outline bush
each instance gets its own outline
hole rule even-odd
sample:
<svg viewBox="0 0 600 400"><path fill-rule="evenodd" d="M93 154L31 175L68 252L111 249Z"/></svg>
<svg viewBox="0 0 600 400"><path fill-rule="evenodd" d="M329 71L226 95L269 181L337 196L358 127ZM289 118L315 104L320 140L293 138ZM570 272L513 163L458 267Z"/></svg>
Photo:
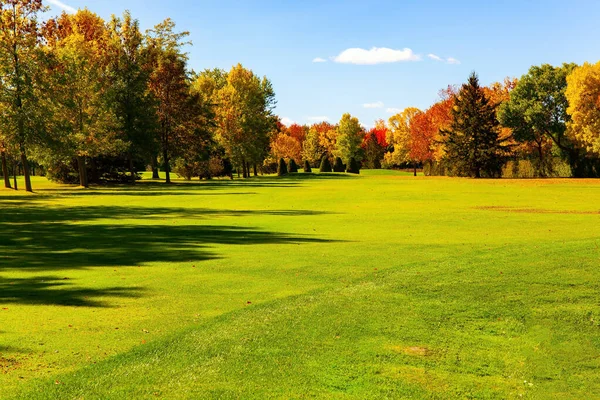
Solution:
<svg viewBox="0 0 600 400"><path fill-rule="evenodd" d="M360 174L360 167L358 162L352 157L350 160L349 165L346 172L349 173L356 174Z"/></svg>
<svg viewBox="0 0 600 400"><path fill-rule="evenodd" d="M332 172L332 167L328 157L326 156L324 156L321 161L320 168L320 172L323 173L328 173Z"/></svg>
<svg viewBox="0 0 600 400"><path fill-rule="evenodd" d="M305 160L304 163L304 172L307 173L311 173L312 171L310 164L308 160Z"/></svg>
<svg viewBox="0 0 600 400"><path fill-rule="evenodd" d="M297 173L298 171L298 167L294 159L290 159L289 161L288 168L288 172L291 173Z"/></svg>
<svg viewBox="0 0 600 400"><path fill-rule="evenodd" d="M340 157L336 157L335 163L333 167L333 172L344 172L346 168L342 161Z"/></svg>
<svg viewBox="0 0 600 400"><path fill-rule="evenodd" d="M284 159L282 158L281 158L278 165L277 171L277 175L279 176L283 176L288 174L288 172L286 164Z"/></svg>

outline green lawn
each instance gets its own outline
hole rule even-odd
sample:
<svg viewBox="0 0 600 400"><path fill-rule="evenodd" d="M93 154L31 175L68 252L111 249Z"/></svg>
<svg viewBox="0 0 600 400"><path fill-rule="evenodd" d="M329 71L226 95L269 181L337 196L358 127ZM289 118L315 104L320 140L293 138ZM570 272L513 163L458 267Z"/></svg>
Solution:
<svg viewBox="0 0 600 400"><path fill-rule="evenodd" d="M299 175L286 178L265 177L242 180L165 184L145 180L133 187L97 187L85 190L34 179L34 195L0 189L0 398L47 399L228 398L374 398L600 398L600 180L480 180L417 177L390 171L367 171L358 178L345 175Z"/></svg>

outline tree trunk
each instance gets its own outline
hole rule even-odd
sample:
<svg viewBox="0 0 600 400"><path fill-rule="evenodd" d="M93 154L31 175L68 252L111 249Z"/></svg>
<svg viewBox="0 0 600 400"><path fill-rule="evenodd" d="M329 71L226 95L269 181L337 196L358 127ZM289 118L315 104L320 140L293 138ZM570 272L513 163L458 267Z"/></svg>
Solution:
<svg viewBox="0 0 600 400"><path fill-rule="evenodd" d="M18 190L17 177L17 173L18 167L16 159L15 160L13 164L13 176L14 190Z"/></svg>
<svg viewBox="0 0 600 400"><path fill-rule="evenodd" d="M85 156L77 156L77 161L79 173L80 185L81 186L88 189L89 185L87 175L86 159Z"/></svg>
<svg viewBox="0 0 600 400"><path fill-rule="evenodd" d="M33 192L31 182L29 167L27 158L25 148L23 144L21 144L20 148L21 156L21 160L22 164L26 190L28 192Z"/></svg>
<svg viewBox="0 0 600 400"><path fill-rule="evenodd" d="M156 156L152 156L151 166L152 168L152 179L160 179L158 165L157 157Z"/></svg>
<svg viewBox="0 0 600 400"><path fill-rule="evenodd" d="M164 169L165 167L166 179L166 183L169 184L171 183L170 174L170 166L169 164L168 153L166 149L163 151Z"/></svg>
<svg viewBox="0 0 600 400"><path fill-rule="evenodd" d="M258 175L257 167L256 162L253 166L253 172L255 177L259 176Z"/></svg>
<svg viewBox="0 0 600 400"><path fill-rule="evenodd" d="M245 180L248 176L247 168L247 164L245 160L242 160L242 171L243 177Z"/></svg>
<svg viewBox="0 0 600 400"><path fill-rule="evenodd" d="M5 189L6 188L11 188L9 172L8 173L8 168L6 160L6 156L5 152L1 152L1 157L2 169L4 180Z"/></svg>
<svg viewBox="0 0 600 400"><path fill-rule="evenodd" d="M542 140L541 142L537 142L538 151L539 157L539 166L538 170L539 176L543 178L546 177L545 169L544 165L543 144Z"/></svg>
<svg viewBox="0 0 600 400"><path fill-rule="evenodd" d="M413 163L414 171L414 175L416 178L417 174L417 165L416 163L417 162Z"/></svg>

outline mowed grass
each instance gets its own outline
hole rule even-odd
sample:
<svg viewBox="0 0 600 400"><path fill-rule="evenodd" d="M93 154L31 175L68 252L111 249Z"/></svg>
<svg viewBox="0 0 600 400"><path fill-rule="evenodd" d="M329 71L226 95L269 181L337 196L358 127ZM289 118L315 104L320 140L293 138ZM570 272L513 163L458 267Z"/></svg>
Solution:
<svg viewBox="0 0 600 400"><path fill-rule="evenodd" d="M366 171L360 176L304 174L286 178L264 177L245 180L165 184L145 180L133 187L96 187L86 191L35 179L35 195L0 190L0 398L49 399L218 398L535 398L600 398L600 180L480 180L414 177L391 171Z"/></svg>

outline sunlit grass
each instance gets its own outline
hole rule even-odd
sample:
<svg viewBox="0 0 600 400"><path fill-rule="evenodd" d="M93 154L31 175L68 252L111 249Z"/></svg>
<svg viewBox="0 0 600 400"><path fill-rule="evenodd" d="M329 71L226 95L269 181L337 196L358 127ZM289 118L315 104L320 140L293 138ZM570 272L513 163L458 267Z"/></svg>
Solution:
<svg viewBox="0 0 600 400"><path fill-rule="evenodd" d="M171 187L144 180L134 187L108 186L85 190L34 180L35 195L0 190L0 397L45 398L301 398L305 397L362 398L440 397L445 398L591 398L600 396L600 283L600 183L592 180L483 180L413 177L408 173L365 171L359 178L343 175L252 178L246 181L179 182Z"/></svg>

